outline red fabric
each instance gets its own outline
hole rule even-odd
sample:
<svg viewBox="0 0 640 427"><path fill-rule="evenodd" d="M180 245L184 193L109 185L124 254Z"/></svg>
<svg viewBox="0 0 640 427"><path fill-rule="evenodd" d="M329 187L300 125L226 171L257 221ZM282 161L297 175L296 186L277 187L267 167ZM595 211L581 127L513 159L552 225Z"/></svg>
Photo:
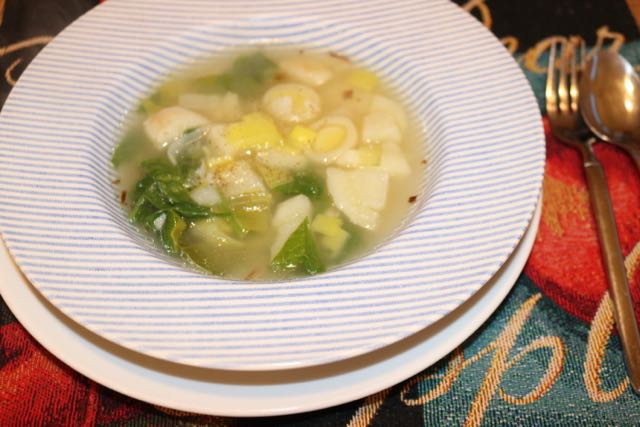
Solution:
<svg viewBox="0 0 640 427"><path fill-rule="evenodd" d="M524 272L541 288L544 293L568 312L584 321L591 321L606 289L606 281L594 219L590 209L588 193L579 153L575 149L560 142L551 135L548 121L544 120L547 145L547 159L544 188L544 199L541 222L534 247ZM598 144L595 148L596 155L604 167L612 200L622 251L625 256L631 252L636 242L640 241L640 177L630 157L620 150L607 144ZM640 274L637 270L631 285L634 301L640 300ZM636 313L640 316L640 304L636 304Z"/></svg>
<svg viewBox="0 0 640 427"><path fill-rule="evenodd" d="M35 341L18 323L14 322L0 328L0 360L4 361L0 369L0 426L6 427L43 426L89 426L130 419L142 411L141 405L132 399L125 405L117 404L106 409L100 402L100 386L77 373L52 356Z"/></svg>

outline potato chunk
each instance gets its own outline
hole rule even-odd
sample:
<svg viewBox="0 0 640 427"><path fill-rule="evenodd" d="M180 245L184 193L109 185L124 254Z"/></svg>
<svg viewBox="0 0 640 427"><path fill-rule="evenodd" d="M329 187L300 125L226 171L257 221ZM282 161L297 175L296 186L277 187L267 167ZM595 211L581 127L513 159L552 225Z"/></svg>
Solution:
<svg viewBox="0 0 640 427"><path fill-rule="evenodd" d="M268 191L257 173L253 171L249 163L243 160L239 160L224 164L215 169L214 176L214 180L217 187L224 195L227 199L232 199L248 193L265 193Z"/></svg>
<svg viewBox="0 0 640 427"><path fill-rule="evenodd" d="M280 62L280 69L289 77L301 83L313 86L319 86L327 82L333 76L333 72L323 63L316 59L300 56L298 57L291 57Z"/></svg>
<svg viewBox="0 0 640 427"><path fill-rule="evenodd" d="M372 112L364 117L362 127L362 141L366 143L393 143L397 144L401 142L402 138L402 132L396 121L392 115L386 112Z"/></svg>
<svg viewBox="0 0 640 427"><path fill-rule="evenodd" d="M238 95L232 92L228 92L224 94L210 94L188 93L180 95L179 100L179 106L196 111L215 122L222 123L226 123L239 120L242 116L242 109Z"/></svg>
<svg viewBox="0 0 640 427"><path fill-rule="evenodd" d="M291 83L283 83L275 86L268 90L263 97L263 104L266 110L278 120L289 123L298 123L307 122L317 117L321 110L321 101L319 96L316 91L309 87L301 84Z"/></svg>
<svg viewBox="0 0 640 427"><path fill-rule="evenodd" d="M145 132L147 136L157 148L164 149L167 145L183 135L186 130L203 126L208 123L208 119L201 115L179 106L173 106L161 110L153 114L146 119L143 125Z"/></svg>
<svg viewBox="0 0 640 427"><path fill-rule="evenodd" d="M329 167L327 171L327 187L336 207L342 211L353 223L366 229L372 230L376 228L378 224L379 211L385 206L388 188L389 174L382 170L371 168L344 170L339 168Z"/></svg>
<svg viewBox="0 0 640 427"><path fill-rule="evenodd" d="M392 117L398 126L401 132L405 131L407 127L407 118L403 108L395 101L381 95L375 95L372 100L370 108L370 112L380 112L388 114Z"/></svg>
<svg viewBox="0 0 640 427"><path fill-rule="evenodd" d="M312 210L312 205L310 199L303 195L297 195L280 203L277 207L272 220L272 224L276 229L276 236L271 247L271 258L273 259L280 251L290 236L306 218L310 217Z"/></svg>
<svg viewBox="0 0 640 427"><path fill-rule="evenodd" d="M388 172L390 176L405 176L411 173L411 169L400 147L396 144L391 143L382 144L382 151L380 163L380 168Z"/></svg>

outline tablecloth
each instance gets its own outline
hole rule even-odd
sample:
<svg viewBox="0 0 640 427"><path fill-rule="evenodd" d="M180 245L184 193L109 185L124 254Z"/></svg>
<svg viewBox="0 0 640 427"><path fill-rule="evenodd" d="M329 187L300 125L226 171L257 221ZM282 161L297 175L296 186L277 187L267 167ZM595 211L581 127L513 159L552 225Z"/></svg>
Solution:
<svg viewBox="0 0 640 427"><path fill-rule="evenodd" d="M578 153L554 140L545 118L547 155L541 223L530 258L508 298L483 326L451 354L419 374L395 386L364 399L316 412L269 418L226 418L185 413L141 402L107 389L75 372L42 348L23 328L0 298L0 426L168 426L172 425L205 426L489 426L508 425L531 426L640 425L640 397L633 395L626 377L620 345L616 335L596 233ZM458 4L492 30L519 62L543 106L544 64L550 42L574 35L582 36L590 46L618 49L631 61L640 65L640 0L457 0ZM43 46L74 19L97 5L93 0L0 0L0 104L4 100L23 70ZM640 174L623 151L601 143L595 150L605 169L637 313L640 317Z"/></svg>

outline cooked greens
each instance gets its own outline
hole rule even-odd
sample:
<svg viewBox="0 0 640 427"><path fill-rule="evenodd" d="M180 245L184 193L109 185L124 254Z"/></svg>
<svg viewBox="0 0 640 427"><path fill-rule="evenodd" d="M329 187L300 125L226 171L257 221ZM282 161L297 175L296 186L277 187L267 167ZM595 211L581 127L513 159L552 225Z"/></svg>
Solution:
<svg viewBox="0 0 640 427"><path fill-rule="evenodd" d="M293 272L302 273L308 275L314 275L325 271L325 267L320 259L314 238L310 230L308 219L305 219L290 236L280 251L272 261L271 266L274 272Z"/></svg>
<svg viewBox="0 0 640 427"><path fill-rule="evenodd" d="M295 175L289 182L280 185L274 188L274 191L286 196L292 196L302 194L312 199L319 199L323 193L323 186L321 181L317 176L310 174Z"/></svg>
<svg viewBox="0 0 640 427"><path fill-rule="evenodd" d="M238 57L234 62L230 70L222 74L203 77L196 80L196 85L204 91L218 93L232 92L237 94L244 98L256 97L262 93L277 71L277 65L266 56L260 52Z"/></svg>
<svg viewBox="0 0 640 427"><path fill-rule="evenodd" d="M404 145L408 123L403 107L382 93L377 75L326 55L308 55L298 52L273 59L260 51L239 56L230 65L213 72L201 69L164 83L131 114L132 125L111 156L132 222L150 234L161 250L214 275L243 280L283 279L318 274L349 260L381 241L392 230L410 205L394 206L394 202L407 199L407 193L415 195L415 180Z"/></svg>
<svg viewBox="0 0 640 427"><path fill-rule="evenodd" d="M141 162L141 168L146 174L135 186L131 196L132 208L130 212L130 217L132 221L157 235L164 248L171 254L181 254L179 241L182 233L187 228L187 221L229 214L228 210L199 205L190 198L189 192L192 187L189 183L188 175L191 171L189 167L172 165L168 160L160 158Z"/></svg>

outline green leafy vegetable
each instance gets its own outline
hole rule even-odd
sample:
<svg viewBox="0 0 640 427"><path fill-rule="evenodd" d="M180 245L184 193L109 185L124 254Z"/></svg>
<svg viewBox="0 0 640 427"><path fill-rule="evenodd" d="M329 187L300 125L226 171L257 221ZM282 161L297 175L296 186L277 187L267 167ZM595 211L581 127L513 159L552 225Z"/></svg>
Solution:
<svg viewBox="0 0 640 427"><path fill-rule="evenodd" d="M287 196L295 196L293 195L303 194L311 199L319 199L323 193L323 186L321 180L314 175L308 174L304 175L296 175L293 180L285 184L275 187L273 190Z"/></svg>
<svg viewBox="0 0 640 427"><path fill-rule="evenodd" d="M237 266L242 263L243 253L246 249L247 242L242 242L233 237L233 228L230 224L227 218L213 218L209 219L195 221L184 233L180 242L184 253L195 263L204 269L212 273L224 276L231 266Z"/></svg>
<svg viewBox="0 0 640 427"><path fill-rule="evenodd" d="M234 62L230 70L221 75L207 76L200 78L195 81L196 86L210 91L215 93L234 92L244 98L250 98L259 96L277 71L277 65L266 56L260 52L238 57Z"/></svg>
<svg viewBox="0 0 640 427"><path fill-rule="evenodd" d="M183 132L183 136L188 136L189 134L193 134L194 132L199 130L201 128L197 127L193 127L191 128L185 129Z"/></svg>
<svg viewBox="0 0 640 427"><path fill-rule="evenodd" d="M149 230L154 230L157 232L161 232L164 222L166 218L166 212L161 210L156 210L149 213L148 215L144 216L142 224Z"/></svg>
<svg viewBox="0 0 640 427"><path fill-rule="evenodd" d="M141 142L140 136L129 134L117 145L112 155L111 160L114 167L118 168L122 162L126 159L131 158L139 149Z"/></svg>
<svg viewBox="0 0 640 427"><path fill-rule="evenodd" d="M159 110L164 105L169 105L177 103L181 93L184 93L187 87L185 82L177 80L172 80L161 85L152 95L140 102L139 110L140 110L148 114L151 114Z"/></svg>
<svg viewBox="0 0 640 427"><path fill-rule="evenodd" d="M236 75L251 76L256 80L260 80L264 81L267 77L271 78L277 69L277 65L262 53L260 52L256 52L251 54L240 56L234 61L232 68L232 73Z"/></svg>
<svg viewBox="0 0 640 427"><path fill-rule="evenodd" d="M214 213L211 208L199 205L192 200L189 194L191 189L188 176L192 168L175 166L164 159L155 159L141 163L141 167L146 174L144 178L137 183L132 196L134 201L142 197L157 209L161 210L174 209L186 218L199 218L212 217Z"/></svg>
<svg viewBox="0 0 640 427"><path fill-rule="evenodd" d="M245 193L228 200L228 204L233 214L234 221L239 228L238 230L244 230L238 234L243 235L252 231L259 231L264 232L269 228L270 220L270 207L272 199L271 193L263 192L255 192L251 193Z"/></svg>
<svg viewBox="0 0 640 427"><path fill-rule="evenodd" d="M181 254L181 249L179 240L187 225L183 218L173 210L166 211L165 219L161 229L161 234L160 234L163 247L171 254Z"/></svg>
<svg viewBox="0 0 640 427"><path fill-rule="evenodd" d="M232 211L230 211L226 217L228 223L233 231L234 235L238 237L244 237L250 232Z"/></svg>
<svg viewBox="0 0 640 427"><path fill-rule="evenodd" d="M197 129L183 135L183 143L176 159L181 168L186 171L196 169L201 163L202 159L206 157L205 148L209 143L201 129Z"/></svg>
<svg viewBox="0 0 640 427"><path fill-rule="evenodd" d="M310 230L308 219L305 219L295 231L290 236L280 251L272 261L271 267L274 272L286 272L295 271L311 275L320 273L325 271L325 267L320 259L313 236Z"/></svg>
<svg viewBox="0 0 640 427"><path fill-rule="evenodd" d="M150 115L158 111L162 108L158 103L154 101L152 97L144 99L140 102L138 109L139 112L144 113L148 115Z"/></svg>
<svg viewBox="0 0 640 427"><path fill-rule="evenodd" d="M145 175L135 186L131 194L132 206L130 217L133 222L142 226L157 236L161 244L169 253L183 255L179 239L190 221L218 216L230 216L230 210L225 206L208 207L200 205L193 201L188 193L191 189L188 176L192 169L183 165L173 165L165 159L160 158L146 161L141 163L141 167Z"/></svg>
<svg viewBox="0 0 640 427"><path fill-rule="evenodd" d="M152 215L157 212L162 213L162 211L159 211L152 205L143 197L134 200L130 214L130 218L132 222L140 224L145 225L153 221Z"/></svg>

